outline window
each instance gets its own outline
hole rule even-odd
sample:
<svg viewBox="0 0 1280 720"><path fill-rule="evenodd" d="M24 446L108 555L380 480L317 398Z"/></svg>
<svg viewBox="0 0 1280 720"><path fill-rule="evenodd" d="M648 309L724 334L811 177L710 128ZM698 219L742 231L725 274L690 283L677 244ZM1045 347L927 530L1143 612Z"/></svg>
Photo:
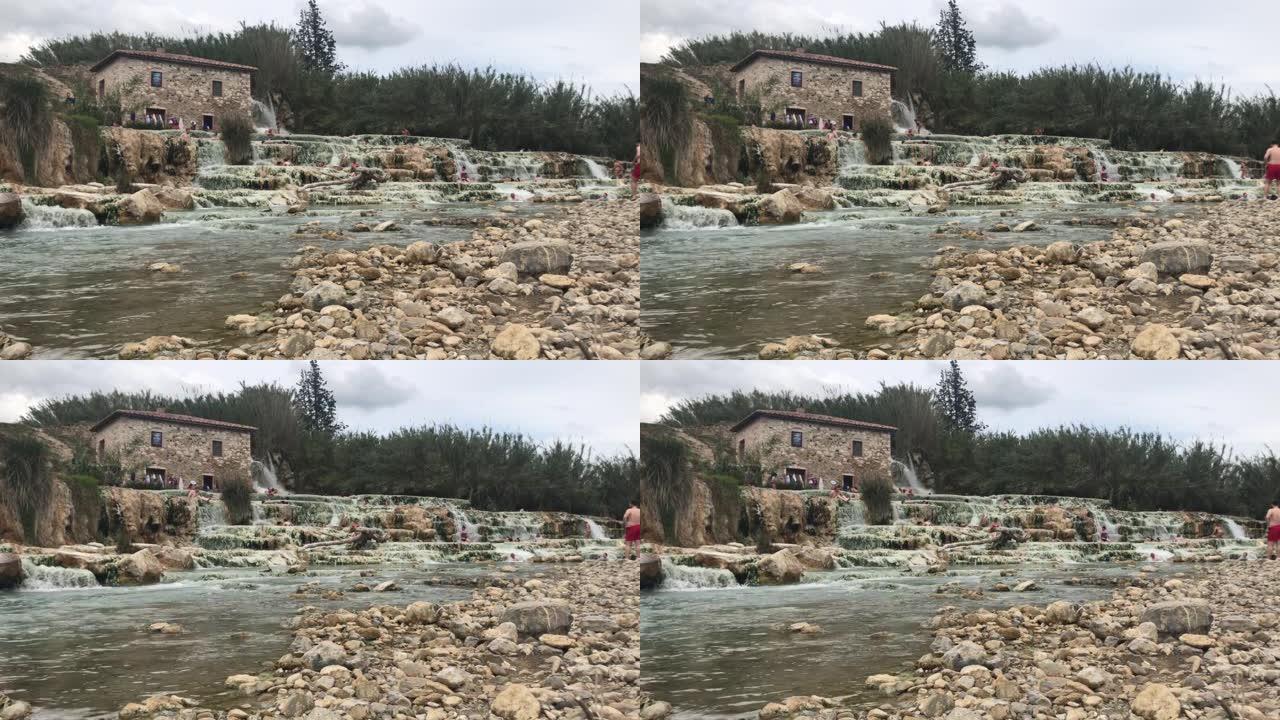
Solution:
<svg viewBox="0 0 1280 720"><path fill-rule="evenodd" d="M150 81L151 86L158 88L162 87L162 77L163 73L160 71L152 71Z"/></svg>
<svg viewBox="0 0 1280 720"><path fill-rule="evenodd" d="M221 81L212 81L212 93L213 97L223 97L223 85Z"/></svg>
<svg viewBox="0 0 1280 720"><path fill-rule="evenodd" d="M738 92L739 98L745 97L745 80L739 80L738 87Z"/></svg>
<svg viewBox="0 0 1280 720"><path fill-rule="evenodd" d="M862 441L852 441L852 453L853 457L863 457L863 445Z"/></svg>
<svg viewBox="0 0 1280 720"><path fill-rule="evenodd" d="M223 457L223 446L221 441L215 440L212 443L212 455L215 457Z"/></svg>
<svg viewBox="0 0 1280 720"><path fill-rule="evenodd" d="M863 82L856 80L852 82L852 93L854 97L863 97Z"/></svg>
<svg viewBox="0 0 1280 720"><path fill-rule="evenodd" d="M791 431L791 446L796 447L803 447L803 432L799 431Z"/></svg>
<svg viewBox="0 0 1280 720"><path fill-rule="evenodd" d="M100 460L105 454L105 440L99 440L98 447L98 453Z"/></svg>
<svg viewBox="0 0 1280 720"><path fill-rule="evenodd" d="M105 80L99 80L98 85L98 93L99 97L103 97L105 94Z"/></svg>
<svg viewBox="0 0 1280 720"><path fill-rule="evenodd" d="M803 86L803 72L799 71L791 71L791 86L799 88Z"/></svg>
<svg viewBox="0 0 1280 720"><path fill-rule="evenodd" d="M739 440L738 447L738 451L739 457L745 456L745 439Z"/></svg>
<svg viewBox="0 0 1280 720"><path fill-rule="evenodd" d="M154 447L163 447L163 433L160 431L151 431L151 445Z"/></svg>

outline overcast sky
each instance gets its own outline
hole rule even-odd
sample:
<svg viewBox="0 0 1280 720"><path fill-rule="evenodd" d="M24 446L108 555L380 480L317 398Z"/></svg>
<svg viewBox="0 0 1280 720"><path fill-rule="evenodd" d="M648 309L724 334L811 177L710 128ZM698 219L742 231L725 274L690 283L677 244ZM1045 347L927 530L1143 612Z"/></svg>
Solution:
<svg viewBox="0 0 1280 720"><path fill-rule="evenodd" d="M961 369L976 397L981 420L993 429L1026 432L1037 428L1073 424L1160 431L1183 442L1198 439L1223 443L1245 455L1271 447L1280 453L1280 367L1267 363L1179 361L1171 362L961 362ZM739 390L789 390L809 394L822 394L828 389L874 392L881 382L910 382L933 388L945 363L918 361L896 362L728 362L686 361L642 364L640 416L645 423L655 421L678 400Z"/></svg>
<svg viewBox="0 0 1280 720"><path fill-rule="evenodd" d="M493 65L501 70L529 73L544 81L565 79L587 84L604 96L629 90L638 93L638 0L595 2L591 0L445 2L437 0L319 0L320 7L337 39L339 58L354 70L391 71L400 67L455 62L467 67ZM0 0L0 62L13 62L39 40L98 30L179 35L195 31L234 31L242 21L252 24L271 21L289 28L296 24L302 1L264 2L260 0L217 0L213 2L139 2L135 0Z"/></svg>
<svg viewBox="0 0 1280 720"><path fill-rule="evenodd" d="M1023 71L1051 65L1099 63L1104 67L1131 65L1142 70L1160 71L1180 81L1200 79L1229 84L1237 93L1252 94L1265 91L1266 82L1280 92L1280 50L1273 33L1277 5L1256 0L1071 0L960 0L959 4L977 38L980 59L993 69ZM736 30L819 34L829 30L868 32L878 28L880 22L916 21L931 27L936 25L943 0L861 0L835 3L825 0L641 0L641 60L654 63L680 39Z"/></svg>
<svg viewBox="0 0 1280 720"><path fill-rule="evenodd" d="M385 432L408 426L448 423L467 428L491 427L497 430L519 432L543 442L559 439L587 445L601 455L638 451L637 397L639 376L633 364L591 361L550 363L456 362L320 362L324 377L336 396L340 419L352 429ZM242 383L274 382L293 387L306 363L281 361L222 362L96 361L7 362L0 377L0 422L15 422L39 399L104 390L149 390L177 396L192 391L234 391Z"/></svg>

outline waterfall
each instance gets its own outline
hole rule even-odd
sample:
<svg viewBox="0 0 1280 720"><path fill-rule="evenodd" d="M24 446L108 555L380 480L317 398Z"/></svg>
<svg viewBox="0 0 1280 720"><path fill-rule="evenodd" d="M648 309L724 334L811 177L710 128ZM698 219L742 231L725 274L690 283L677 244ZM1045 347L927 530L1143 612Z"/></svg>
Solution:
<svg viewBox="0 0 1280 720"><path fill-rule="evenodd" d="M265 133L268 129L273 130L278 134L287 134L287 131L282 127L279 124L273 107L256 99L251 99L252 112L254 125L256 130L261 133Z"/></svg>
<svg viewBox="0 0 1280 720"><path fill-rule="evenodd" d="M1104 150L1095 147L1092 151L1096 164L1100 165L1100 169L1105 169L1107 176L1107 182L1116 182L1120 181L1119 170L1119 166L1110 160ZM1099 173L1099 181L1101 181L1101 173Z"/></svg>
<svg viewBox="0 0 1280 720"><path fill-rule="evenodd" d="M1229 517L1223 517L1222 519L1230 534L1233 540L1247 540L1249 539L1247 534L1239 524L1233 519Z"/></svg>
<svg viewBox="0 0 1280 720"><path fill-rule="evenodd" d="M661 563L663 581L661 587L665 590L685 590L718 589L737 587L738 583L733 573L726 569L693 567L673 564L668 559L662 558Z"/></svg>
<svg viewBox="0 0 1280 720"><path fill-rule="evenodd" d="M591 518L583 518L589 531L590 538L594 540L608 540L609 538L607 534L601 526Z"/></svg>
<svg viewBox="0 0 1280 720"><path fill-rule="evenodd" d="M1108 542L1119 542L1121 539L1118 526L1108 518L1105 512L1097 508L1091 508L1095 520L1096 538L1101 541L1104 529L1106 532Z"/></svg>
<svg viewBox="0 0 1280 720"><path fill-rule="evenodd" d="M460 527L459 530L465 530L468 542L478 542L480 539L478 526L468 518L467 514L460 508L454 507L452 510L454 514L456 522ZM461 533L457 539L461 540Z"/></svg>
<svg viewBox="0 0 1280 720"><path fill-rule="evenodd" d="M340 527L341 512L340 507L335 503L330 502L328 505L330 512L330 517L328 523L329 527Z"/></svg>
<svg viewBox="0 0 1280 720"><path fill-rule="evenodd" d="M860 499L856 499L851 501L842 503L839 507L838 516L838 523L840 527L862 527L867 525L865 517L864 505Z"/></svg>
<svg viewBox="0 0 1280 720"><path fill-rule="evenodd" d="M25 578L21 586L23 590L38 591L55 591L99 587L93 572L85 569L67 568L38 565L23 557L22 565Z"/></svg>
<svg viewBox="0 0 1280 720"><path fill-rule="evenodd" d="M611 178L609 174L603 166L591 159L587 158L580 159L586 166L591 177L598 180L610 180Z"/></svg>
<svg viewBox="0 0 1280 720"><path fill-rule="evenodd" d="M270 524L265 517L261 502L253 501L251 502L252 520L252 525L257 526Z"/></svg>
<svg viewBox="0 0 1280 720"><path fill-rule="evenodd" d="M265 492L270 489L274 489L278 495L287 495L288 492L279 481L275 471L271 464L269 455L265 462L254 460L251 463L251 471L258 486L255 489L259 492Z"/></svg>
<svg viewBox="0 0 1280 720"><path fill-rule="evenodd" d="M227 523L225 512L225 507L220 500L215 499L207 502L199 501L198 514L198 531L203 532L205 528L216 526L225 526Z"/></svg>
<svg viewBox="0 0 1280 720"><path fill-rule="evenodd" d="M866 148L861 139L855 138L841 142L838 153L839 170L838 176L845 177L853 175L853 169L859 166L867 166Z"/></svg>
<svg viewBox="0 0 1280 720"><path fill-rule="evenodd" d="M891 460L891 468L897 468L898 471L907 482L915 495L927 495L932 492L921 483L912 467L898 460Z"/></svg>
<svg viewBox="0 0 1280 720"><path fill-rule="evenodd" d="M1230 158L1224 157L1219 157L1218 160L1225 165L1227 172L1225 177L1235 180L1242 180L1242 169L1238 162Z"/></svg>
<svg viewBox="0 0 1280 720"><path fill-rule="evenodd" d="M905 133L908 129L916 133L917 123L917 117L909 96L906 103L895 99L891 100L891 112L893 121L899 132ZM929 132L921 125L918 134L923 135Z"/></svg>
<svg viewBox="0 0 1280 720"><path fill-rule="evenodd" d="M97 219L92 212L86 209L64 208L56 206L35 205L24 197L21 201L24 217L19 229L28 230L49 230L53 229L98 227Z"/></svg>
<svg viewBox="0 0 1280 720"><path fill-rule="evenodd" d="M729 227L734 227L738 225L736 218L730 210L722 209L706 208L699 206L690 206L676 205L666 197L662 198L663 213L663 227L667 229L680 230L714 229Z"/></svg>
<svg viewBox="0 0 1280 720"><path fill-rule="evenodd" d="M453 152L455 163L458 166L455 181L461 181L464 170L468 181L474 182L479 180L478 169L478 165L472 161L466 153L460 149L454 149Z"/></svg>

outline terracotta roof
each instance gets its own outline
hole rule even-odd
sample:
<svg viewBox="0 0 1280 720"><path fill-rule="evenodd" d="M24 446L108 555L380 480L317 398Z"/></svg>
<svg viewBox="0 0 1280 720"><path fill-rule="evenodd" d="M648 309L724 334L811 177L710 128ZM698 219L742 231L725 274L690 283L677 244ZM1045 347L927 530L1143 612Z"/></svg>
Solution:
<svg viewBox="0 0 1280 720"><path fill-rule="evenodd" d="M767 49L757 49L730 69L735 72L741 70L759 57L769 57L818 64L885 72L896 72L896 67L839 57L805 52L775 50Z"/></svg>
<svg viewBox="0 0 1280 720"><path fill-rule="evenodd" d="M92 427L91 431L95 432L105 427L120 418L127 417L177 424L247 432L254 432L257 427L192 416L152 411L129 410L116 410Z"/></svg>
<svg viewBox="0 0 1280 720"><path fill-rule="evenodd" d="M736 424L731 428L731 432L737 432L759 418L766 417L847 428L886 432L893 432L898 429L892 426L812 413L763 409L758 409Z"/></svg>
<svg viewBox="0 0 1280 720"><path fill-rule="evenodd" d="M119 49L114 51L94 65L90 70L95 72L106 66L119 57L129 57L164 62L247 72L253 72L258 69L253 66L244 65L199 57L155 51L147 51L123 49Z"/></svg>

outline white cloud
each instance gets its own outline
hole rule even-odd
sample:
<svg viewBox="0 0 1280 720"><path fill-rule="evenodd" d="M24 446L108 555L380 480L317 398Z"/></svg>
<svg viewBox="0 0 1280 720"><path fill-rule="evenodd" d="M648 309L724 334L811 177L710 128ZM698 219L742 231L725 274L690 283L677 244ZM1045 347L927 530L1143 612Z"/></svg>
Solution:
<svg viewBox="0 0 1280 720"><path fill-rule="evenodd" d="M420 30L417 25L401 17L394 17L380 6L367 2L360 7L348 10L342 15L334 18L332 26L337 44L344 46L353 46L371 50L392 47L405 44L419 34Z"/></svg>
<svg viewBox="0 0 1280 720"><path fill-rule="evenodd" d="M1036 47L1047 43L1058 35L1058 28L1043 18L1029 16L1020 6L1009 3L1005 3L974 18L970 24L979 46L1001 48L1007 50L1014 50Z"/></svg>

